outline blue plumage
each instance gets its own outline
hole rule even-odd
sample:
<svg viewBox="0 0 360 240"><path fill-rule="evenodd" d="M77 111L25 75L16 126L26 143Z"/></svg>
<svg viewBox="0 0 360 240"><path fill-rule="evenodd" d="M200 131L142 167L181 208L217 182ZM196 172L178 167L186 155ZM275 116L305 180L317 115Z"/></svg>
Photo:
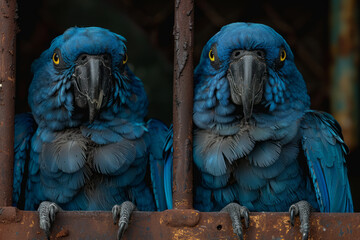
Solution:
<svg viewBox="0 0 360 240"><path fill-rule="evenodd" d="M164 192L157 189L164 189L162 181L154 181L152 186L146 181L147 167L150 160L152 178L159 178L160 171L155 171L154 165L163 163L161 152L167 132L166 126L159 121L151 120L147 124L144 120L147 113L148 100L141 81L131 72L126 63L127 57L126 40L121 36L99 27L79 28L75 27L69 29L53 40L50 47L32 65L34 77L30 86L28 99L32 112L28 114L18 115L15 122L15 130L14 205L19 203L20 195L24 194L25 204L24 209L35 210L43 200L54 202L66 210L110 210L116 204L120 204L126 201L132 201L139 210L149 210L164 209ZM152 189L157 190L154 197ZM26 189L21 189L21 182Z"/></svg>
<svg viewBox="0 0 360 240"><path fill-rule="evenodd" d="M13 196L13 203L20 206L24 204L24 199L20 199L21 194L22 192L22 198L24 198L24 192L21 191L22 187L23 178L27 171L24 170L27 168L26 161L29 158L30 140L34 132L35 127L35 123L30 113L24 113L15 116L15 123L14 152L15 152L14 159Z"/></svg>
<svg viewBox="0 0 360 240"><path fill-rule="evenodd" d="M294 57L286 41L270 27L261 24L245 23L233 23L224 27L210 39L203 49L200 61L194 72L194 146L193 155L195 166L195 191L194 207L201 211L218 211L233 201L247 207L251 211L288 211L290 205L302 200L308 201L314 209L324 212L353 212L353 207L345 162L347 148L342 138L340 127L333 117L326 113L310 110L310 101L303 78L294 63ZM171 136L165 149L169 154L166 165L170 165L172 160L169 146L171 142ZM171 176L167 171L173 170L167 167L165 171L165 176ZM165 193L171 192L171 185L166 187ZM167 201L171 203L171 195L166 193ZM164 181L172 181L167 177Z"/></svg>

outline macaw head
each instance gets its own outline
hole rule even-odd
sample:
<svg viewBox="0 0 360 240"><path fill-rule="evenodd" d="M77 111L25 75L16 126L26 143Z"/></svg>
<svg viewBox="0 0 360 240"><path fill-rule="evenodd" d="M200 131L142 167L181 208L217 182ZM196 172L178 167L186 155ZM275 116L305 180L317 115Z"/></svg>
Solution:
<svg viewBox="0 0 360 240"><path fill-rule="evenodd" d="M297 108L302 111L309 107L309 98L307 94L306 86L302 76L296 67L294 61L294 56L289 46L283 38L271 28L265 25L250 23L234 23L223 27L220 31L209 40L203 49L199 65L195 68L195 96L205 91L214 91L208 94L215 97L221 102L227 104L229 100L234 105L238 106L243 121L248 122L250 118L257 114L257 111L262 113L273 114L278 111L282 111L291 110ZM216 92L221 92L221 88L226 85L230 93L218 94Z"/></svg>
<svg viewBox="0 0 360 240"><path fill-rule="evenodd" d="M46 122L47 126L55 130L75 126L80 122L88 121L90 123L99 118L102 113L107 112L111 109L115 115L119 110L119 106L128 102L131 97L133 101L143 102L142 106L146 107L147 100L140 81L130 70L127 65L128 56L125 44L126 40L121 36L103 28L95 27L82 28L74 27L67 30L52 41L50 48L43 52L40 57L32 65L34 77L29 90L29 104L36 120L40 125ZM141 112L147 111L137 109Z"/></svg>

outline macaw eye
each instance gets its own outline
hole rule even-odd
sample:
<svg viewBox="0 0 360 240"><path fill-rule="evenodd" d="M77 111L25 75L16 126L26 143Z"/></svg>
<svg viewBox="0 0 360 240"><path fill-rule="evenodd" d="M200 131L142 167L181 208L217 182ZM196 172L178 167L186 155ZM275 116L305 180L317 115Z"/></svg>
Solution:
<svg viewBox="0 0 360 240"><path fill-rule="evenodd" d="M212 49L210 49L209 54L209 58L211 62L214 62L215 60L215 56Z"/></svg>
<svg viewBox="0 0 360 240"><path fill-rule="evenodd" d="M286 52L283 48L280 53L280 61L283 62L286 58Z"/></svg>
<svg viewBox="0 0 360 240"><path fill-rule="evenodd" d="M60 59L58 53L54 52L53 56L52 57L53 63L56 65L58 65L60 61Z"/></svg>
<svg viewBox="0 0 360 240"><path fill-rule="evenodd" d="M126 63L128 60L128 54L127 56L126 52L123 60L122 63L125 64L126 64Z"/></svg>

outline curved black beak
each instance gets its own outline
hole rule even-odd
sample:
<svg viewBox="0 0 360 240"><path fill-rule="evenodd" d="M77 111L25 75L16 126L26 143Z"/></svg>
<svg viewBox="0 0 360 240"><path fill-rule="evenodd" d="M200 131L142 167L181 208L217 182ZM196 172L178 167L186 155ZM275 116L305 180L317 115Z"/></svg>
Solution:
<svg viewBox="0 0 360 240"><path fill-rule="evenodd" d="M251 117L253 108L254 105L260 103L262 98L264 86L265 79L267 75L266 72L266 63L264 58L265 54L261 51L235 50L232 54L230 59L230 63L227 75L228 80L230 85L231 97L233 102L238 105L241 105L243 109L244 119L245 122L248 122Z"/></svg>
<svg viewBox="0 0 360 240"><path fill-rule="evenodd" d="M83 54L78 57L76 64L75 69L73 76L75 102L77 106L82 109L88 109L89 122L92 123L97 116L100 109L106 104L108 97L111 84L111 63L110 58L107 54L99 55L93 55Z"/></svg>

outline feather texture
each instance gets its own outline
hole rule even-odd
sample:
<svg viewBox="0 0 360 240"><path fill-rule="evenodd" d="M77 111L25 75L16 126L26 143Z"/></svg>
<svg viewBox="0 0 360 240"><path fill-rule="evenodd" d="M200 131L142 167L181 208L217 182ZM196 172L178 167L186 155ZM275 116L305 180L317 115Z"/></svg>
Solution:
<svg viewBox="0 0 360 240"><path fill-rule="evenodd" d="M353 212L353 204L349 184L347 178L347 171L345 165L345 159L344 157L347 153L347 148L342 139L341 130L335 119L328 114L315 111L307 111L303 123L302 128L303 132L302 145L307 161L318 200L320 203L321 211L328 212Z"/></svg>
<svg viewBox="0 0 360 240"><path fill-rule="evenodd" d="M234 23L225 26L207 42L203 49L199 62L194 73L194 111L193 116L194 128L193 157L195 165L194 174L195 178L194 185L195 190L194 207L201 211L218 211L231 202L236 202L247 207L251 211L287 211L291 205L301 200L307 200L314 209L324 212L352 212L353 206L345 162L347 148L342 138L339 124L328 114L309 110L310 102L304 79L294 64L294 57L289 46L283 38L271 28L262 24L246 23ZM164 148L168 159L164 169L170 169L172 165L172 140L170 136ZM171 198L171 184L166 184L167 200ZM245 64L245 58L252 61L250 65ZM280 58L282 51L286 53L285 59ZM253 74L246 80L245 72ZM211 52L214 59L208 57ZM169 176L165 181L172 181Z"/></svg>
<svg viewBox="0 0 360 240"><path fill-rule="evenodd" d="M155 201L164 209L165 195L158 189L163 189L163 165L148 167L148 160L158 163L163 163L162 155L163 135L155 131L161 130L166 133L167 127L158 120L155 124L145 123L144 119L147 113L148 100L141 80L135 76L124 62L126 54L125 38L108 30L96 27L80 28L75 27L69 29L53 40L51 44L32 65L34 76L29 89L29 103L32 113L16 116L15 163L14 195L15 205L19 201L20 195L24 195L26 210L35 210L41 201L54 201L66 210L110 210L113 205L128 201L134 202L139 210L156 210ZM87 86L89 78L83 76L92 65L87 63L89 57L98 61L102 69L99 86ZM155 171L151 174L153 179L162 179L154 182L153 189L146 175L148 169ZM60 62L53 62L52 57L56 53ZM22 182L26 182L25 191L20 190ZM99 96L90 95L100 90ZM151 190L156 190L156 198ZM93 102L99 103L93 108ZM92 74L97 74L91 68ZM84 86L90 88L84 90Z"/></svg>
<svg viewBox="0 0 360 240"><path fill-rule="evenodd" d="M21 196L24 196L24 186L26 179L23 181L24 175L27 175L26 167L28 167L28 163L30 144L31 138L35 129L35 121L30 113L24 113L15 116L15 124L14 147L15 152L14 157L13 192L13 205L20 207L23 203L24 199L21 199Z"/></svg>

